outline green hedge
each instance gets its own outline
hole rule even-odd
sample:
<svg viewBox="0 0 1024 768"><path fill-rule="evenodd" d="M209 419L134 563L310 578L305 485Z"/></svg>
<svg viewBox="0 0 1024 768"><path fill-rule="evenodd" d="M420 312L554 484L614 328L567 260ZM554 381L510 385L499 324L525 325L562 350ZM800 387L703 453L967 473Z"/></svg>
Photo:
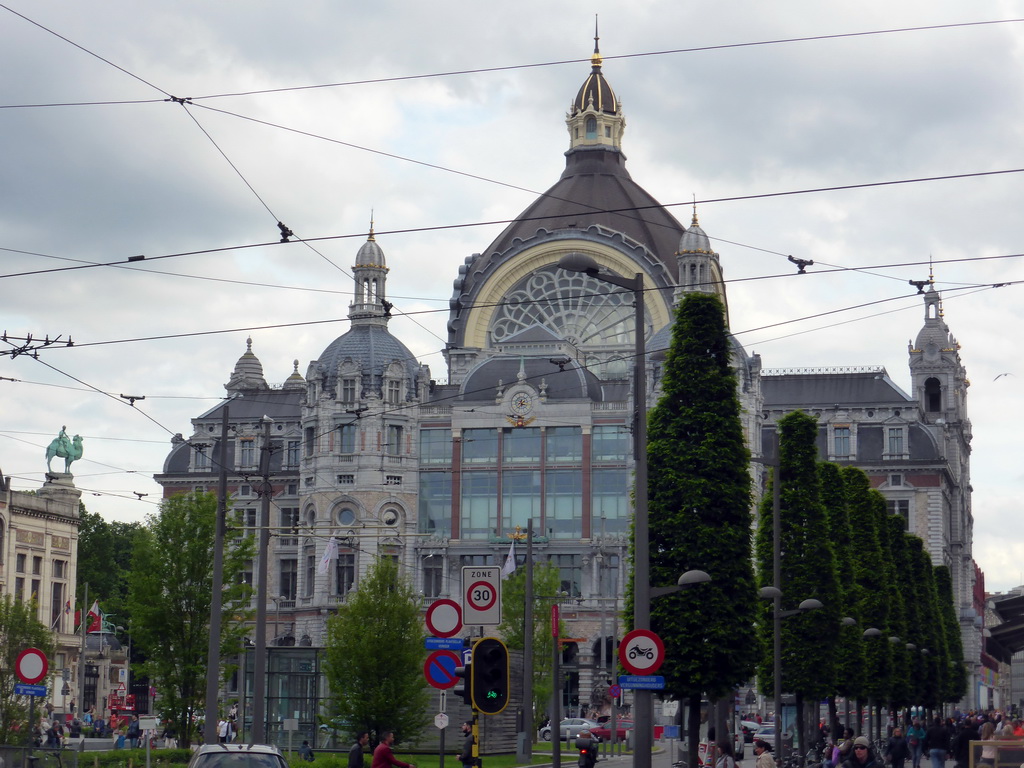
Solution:
<svg viewBox="0 0 1024 768"><path fill-rule="evenodd" d="M139 749L127 749L92 752L84 752L79 755L79 768L144 768L146 761L146 751L143 747ZM150 758L152 766L163 765L186 765L190 760L192 753L190 749L153 749Z"/></svg>

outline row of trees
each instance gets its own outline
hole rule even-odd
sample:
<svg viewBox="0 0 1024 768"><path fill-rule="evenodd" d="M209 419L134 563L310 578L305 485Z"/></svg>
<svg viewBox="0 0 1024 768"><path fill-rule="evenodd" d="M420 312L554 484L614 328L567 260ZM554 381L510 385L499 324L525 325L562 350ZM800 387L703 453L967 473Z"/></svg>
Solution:
<svg viewBox="0 0 1024 768"><path fill-rule="evenodd" d="M665 365L661 399L649 415L648 450L651 583L670 585L686 570L701 569L713 577L711 582L652 602L651 625L666 644L666 696L693 702L726 697L758 671L761 691L772 694L773 628L772 604L758 597L757 588L773 584L773 515L770 489L761 504L754 559L752 545L750 454L745 446L731 344L721 301L713 294L688 294L679 305ZM816 420L798 411L780 422L782 591L784 612L807 598L818 598L825 608L793 616L783 621L783 688L801 702L839 695L889 704L934 706L961 698L967 682L948 569L933 566L919 538L905 533L903 519L887 513L885 502L861 470L817 462ZM691 764L695 764L700 707L691 707L688 728ZM862 638L866 628L879 629L880 637Z"/></svg>

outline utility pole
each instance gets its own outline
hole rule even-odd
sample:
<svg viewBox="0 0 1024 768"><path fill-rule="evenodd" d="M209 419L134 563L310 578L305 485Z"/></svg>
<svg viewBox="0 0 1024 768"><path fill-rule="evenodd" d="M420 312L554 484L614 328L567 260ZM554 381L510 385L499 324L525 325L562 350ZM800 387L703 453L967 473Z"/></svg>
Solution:
<svg viewBox="0 0 1024 768"><path fill-rule="evenodd" d="M534 733L533 688L533 637L534 629L533 606L533 521L531 517L527 527L525 569L525 589L523 659L523 696L521 726L518 744L517 761L521 763L529 763L532 752Z"/></svg>
<svg viewBox="0 0 1024 768"><path fill-rule="evenodd" d="M253 721L248 744L266 743L266 677L267 671L266 654L266 610L267 592L270 509L272 490L270 479L270 431L273 420L267 416L263 416L264 435L259 472L262 478L259 546L259 579L257 591L256 637L254 663L253 708Z"/></svg>
<svg viewBox="0 0 1024 768"><path fill-rule="evenodd" d="M215 744L218 740L218 695L220 679L220 645L223 579L223 552L226 523L227 493L227 448L229 408L226 404L222 412L219 469L218 500L215 533L212 594L207 662L207 675L204 738L205 744Z"/></svg>

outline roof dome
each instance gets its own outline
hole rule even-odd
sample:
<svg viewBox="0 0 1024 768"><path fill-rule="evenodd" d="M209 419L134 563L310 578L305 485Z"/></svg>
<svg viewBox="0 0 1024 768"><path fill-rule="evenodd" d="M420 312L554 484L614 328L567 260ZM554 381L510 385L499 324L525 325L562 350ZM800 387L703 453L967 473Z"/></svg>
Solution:
<svg viewBox="0 0 1024 768"><path fill-rule="evenodd" d="M591 58L592 70L582 85L573 101L570 114L576 114L591 108L609 114L616 114L617 108L617 99L611 87L604 76L601 69L603 61L598 45L599 39L595 32L595 43L594 52Z"/></svg>
<svg viewBox="0 0 1024 768"><path fill-rule="evenodd" d="M680 240L679 245L678 254L694 253L709 254L714 253L710 245L709 239L703 229L699 226L696 213L694 212L690 228L686 229Z"/></svg>
<svg viewBox="0 0 1024 768"><path fill-rule="evenodd" d="M339 366L348 358L359 365L363 392L381 394L385 368L398 361L403 367L408 381L407 393L414 395L416 391L416 381L419 365L413 353L383 326L367 324L353 326L350 331L334 340L319 357L317 366L324 376L323 387L328 390L333 390L337 384Z"/></svg>
<svg viewBox="0 0 1024 768"><path fill-rule="evenodd" d="M384 253L382 249L375 240L371 229L370 235L367 241L362 245L357 253L354 266L357 267L371 267L386 268Z"/></svg>
<svg viewBox="0 0 1024 768"><path fill-rule="evenodd" d="M285 389L304 389L306 384L304 379L298 371L299 362L296 358L293 362L294 369L291 375L285 380L283 387Z"/></svg>
<svg viewBox="0 0 1024 768"><path fill-rule="evenodd" d="M265 379L261 362L252 351L252 340L250 336L247 340L247 350L237 361L229 380L225 387L229 392L242 390L263 389L269 388Z"/></svg>

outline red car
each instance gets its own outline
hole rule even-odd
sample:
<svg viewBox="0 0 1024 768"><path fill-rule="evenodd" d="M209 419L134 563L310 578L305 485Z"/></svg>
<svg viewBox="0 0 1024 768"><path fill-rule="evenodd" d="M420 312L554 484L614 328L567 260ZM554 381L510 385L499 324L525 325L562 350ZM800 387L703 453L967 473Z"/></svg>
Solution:
<svg viewBox="0 0 1024 768"><path fill-rule="evenodd" d="M617 719L616 724L616 741L625 741L626 737L626 732L635 728L633 720ZM597 727L591 729L591 733L603 742L607 742L611 741L611 722L610 720ZM659 739L662 737L663 725L654 725L654 738Z"/></svg>

